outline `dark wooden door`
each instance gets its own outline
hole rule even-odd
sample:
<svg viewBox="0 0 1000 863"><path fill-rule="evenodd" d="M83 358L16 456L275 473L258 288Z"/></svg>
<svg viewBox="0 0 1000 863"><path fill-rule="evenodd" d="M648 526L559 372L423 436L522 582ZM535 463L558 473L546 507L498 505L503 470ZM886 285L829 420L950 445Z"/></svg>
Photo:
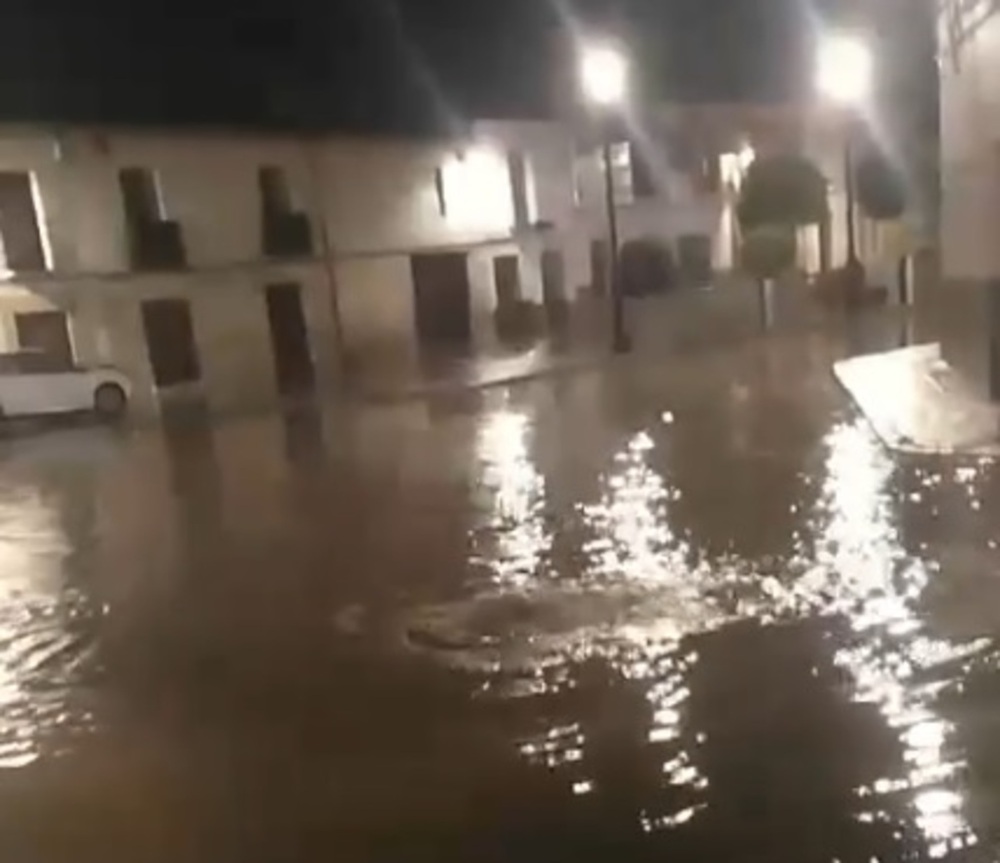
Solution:
<svg viewBox="0 0 1000 863"><path fill-rule="evenodd" d="M712 249L711 238L705 235L682 235L678 240L678 247L681 273L685 283L691 285L703 286L710 283L712 279Z"/></svg>
<svg viewBox="0 0 1000 863"><path fill-rule="evenodd" d="M23 349L41 352L69 368L73 363L73 353L69 333L66 314L58 311L45 311L43 312L21 313L15 315L15 322L19 346Z"/></svg>
<svg viewBox="0 0 1000 863"><path fill-rule="evenodd" d="M514 255L504 255L493 258L493 263L497 311L504 312L514 308L520 299L520 282L518 257Z"/></svg>
<svg viewBox="0 0 1000 863"><path fill-rule="evenodd" d="M312 389L315 378L300 290L298 284L288 283L268 286L266 290L266 302L278 389L284 394Z"/></svg>
<svg viewBox="0 0 1000 863"><path fill-rule="evenodd" d="M471 306L467 256L462 253L442 253L438 254L413 255L411 265L415 296L415 315L418 339L423 346L442 346L467 347L471 342Z"/></svg>
<svg viewBox="0 0 1000 863"><path fill-rule="evenodd" d="M177 299L159 299L142 302L141 308L144 331L155 383L160 387L197 381L201 375L189 305L188 301Z"/></svg>

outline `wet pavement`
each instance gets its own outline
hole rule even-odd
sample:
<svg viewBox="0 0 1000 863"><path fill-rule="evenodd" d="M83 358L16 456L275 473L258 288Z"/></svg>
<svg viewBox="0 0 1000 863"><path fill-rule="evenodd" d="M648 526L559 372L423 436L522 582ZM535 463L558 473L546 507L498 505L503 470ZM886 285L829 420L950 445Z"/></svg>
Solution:
<svg viewBox="0 0 1000 863"><path fill-rule="evenodd" d="M157 430L64 429L0 441L0 845L16 861L786 860L790 861L993 860L1000 835L1000 466L982 457L892 455L883 446L830 374L833 362L858 349L858 334L794 333L420 401L208 422L191 419ZM875 326L868 348L892 347Z"/></svg>

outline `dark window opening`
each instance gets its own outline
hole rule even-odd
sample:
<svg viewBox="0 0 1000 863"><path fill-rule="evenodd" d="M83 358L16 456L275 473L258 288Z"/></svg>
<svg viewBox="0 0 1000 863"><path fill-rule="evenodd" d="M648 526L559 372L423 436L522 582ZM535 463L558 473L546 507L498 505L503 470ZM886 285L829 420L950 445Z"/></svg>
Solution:
<svg viewBox="0 0 1000 863"><path fill-rule="evenodd" d="M4 257L7 268L13 271L39 271L47 269L39 227L30 175L25 172L0 171L0 236L3 246Z"/></svg>
<svg viewBox="0 0 1000 863"><path fill-rule="evenodd" d="M163 217L156 176L150 169L132 167L121 169L119 176L127 221L131 224L159 222Z"/></svg>
<svg viewBox="0 0 1000 863"><path fill-rule="evenodd" d="M637 145L631 145L631 165L633 194L635 198L648 198L656 196L657 190L651 166L647 157Z"/></svg>
<svg viewBox="0 0 1000 863"><path fill-rule="evenodd" d="M264 254L270 257L304 257L312 254L312 237L311 226L307 214L295 211L285 170L274 166L265 166L258 170L258 183L261 201L262 227L262 245Z"/></svg>
<svg viewBox="0 0 1000 863"><path fill-rule="evenodd" d="M131 167L119 170L119 180L124 207L131 265L136 269L176 269L185 266L186 256L180 226L177 222L165 219L157 179L154 173L148 169Z"/></svg>
<svg viewBox="0 0 1000 863"><path fill-rule="evenodd" d="M290 191L284 169L272 166L266 166L259 169L258 180L263 208L266 214L281 215L291 213L293 209Z"/></svg>
<svg viewBox="0 0 1000 863"><path fill-rule="evenodd" d="M73 355L66 313L57 311L22 313L15 314L15 324L19 347L27 351L37 351L65 368L73 366Z"/></svg>

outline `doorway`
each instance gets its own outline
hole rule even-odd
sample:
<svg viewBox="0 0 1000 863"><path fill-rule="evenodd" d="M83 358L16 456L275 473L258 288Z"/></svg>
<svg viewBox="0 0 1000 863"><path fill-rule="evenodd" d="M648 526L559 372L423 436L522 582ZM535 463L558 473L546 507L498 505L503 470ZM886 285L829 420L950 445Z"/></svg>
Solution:
<svg viewBox="0 0 1000 863"><path fill-rule="evenodd" d="M552 249L547 249L543 251L541 262L543 305L548 323L553 330L557 330L565 325L568 319L568 307L565 288L565 267L562 252Z"/></svg>
<svg viewBox="0 0 1000 863"><path fill-rule="evenodd" d="M606 240L593 240L590 245L590 256L592 276L591 284L593 293L597 296L603 296L607 293L610 273L610 264L609 245Z"/></svg>
<svg viewBox="0 0 1000 863"><path fill-rule="evenodd" d="M496 306L494 318L497 335L502 340L509 340L517 337L519 328L521 288L520 283L519 260L516 255L501 255L493 258L494 281L496 298Z"/></svg>
<svg viewBox="0 0 1000 863"><path fill-rule="evenodd" d="M414 287L416 324L418 339L423 347L452 347L467 348L472 344L470 290L467 255L463 253L440 253L411 256L411 269Z"/></svg>
<svg viewBox="0 0 1000 863"><path fill-rule="evenodd" d="M67 368L73 364L73 355L66 314L58 311L45 311L15 314L15 321L18 343L21 349L40 352Z"/></svg>
<svg viewBox="0 0 1000 863"><path fill-rule="evenodd" d="M497 311L502 314L506 313L515 308L520 299L520 281L518 256L514 255L502 255L494 258L493 263Z"/></svg>
<svg viewBox="0 0 1000 863"><path fill-rule="evenodd" d="M565 288L565 271L563 255L559 250L548 249L543 251L541 264L542 276L543 302L546 308L560 305L566 301Z"/></svg>
<svg viewBox="0 0 1000 863"><path fill-rule="evenodd" d="M301 393L312 389L315 381L314 367L310 350L304 313L299 285L292 283L269 285L266 289L266 303L278 390L282 394Z"/></svg>
<svg viewBox="0 0 1000 863"><path fill-rule="evenodd" d="M200 364L195 341L189 303L180 299L158 299L141 302L141 314L154 381L157 387L165 387L198 381L201 376Z"/></svg>

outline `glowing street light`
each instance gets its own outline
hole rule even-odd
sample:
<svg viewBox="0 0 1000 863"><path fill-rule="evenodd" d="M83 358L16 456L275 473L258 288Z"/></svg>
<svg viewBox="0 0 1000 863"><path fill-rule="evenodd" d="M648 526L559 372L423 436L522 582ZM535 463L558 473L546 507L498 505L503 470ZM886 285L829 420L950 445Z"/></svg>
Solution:
<svg viewBox="0 0 1000 863"><path fill-rule="evenodd" d="M580 76L583 93L587 100L598 106L609 106L621 104L626 96L628 85L628 63L622 53L612 46L596 44L587 46L583 49L580 60Z"/></svg>
<svg viewBox="0 0 1000 863"><path fill-rule="evenodd" d="M617 354L630 351L630 340L625 330L624 305L620 275L617 214L614 193L610 113L622 109L628 97L629 64L624 54L611 44L590 44L583 47L579 60L580 84L584 98L594 108L604 114L600 119L603 132L602 149L605 179L605 191L609 236L609 251L610 287L612 306L612 348Z"/></svg>
<svg viewBox="0 0 1000 863"><path fill-rule="evenodd" d="M820 46L817 71L817 86L821 93L838 104L857 107L867 100L871 92L873 72L873 60L868 45L859 37L848 34L838 34L827 37Z"/></svg>
<svg viewBox="0 0 1000 863"><path fill-rule="evenodd" d="M867 43L856 35L841 33L827 36L820 46L817 60L816 83L818 90L826 98L849 111L856 111L865 105L871 95L873 75L873 58ZM845 173L846 213L847 265L852 277L863 276L857 254L855 215L855 201L856 195L852 146L851 121L849 117L845 137L844 166Z"/></svg>

